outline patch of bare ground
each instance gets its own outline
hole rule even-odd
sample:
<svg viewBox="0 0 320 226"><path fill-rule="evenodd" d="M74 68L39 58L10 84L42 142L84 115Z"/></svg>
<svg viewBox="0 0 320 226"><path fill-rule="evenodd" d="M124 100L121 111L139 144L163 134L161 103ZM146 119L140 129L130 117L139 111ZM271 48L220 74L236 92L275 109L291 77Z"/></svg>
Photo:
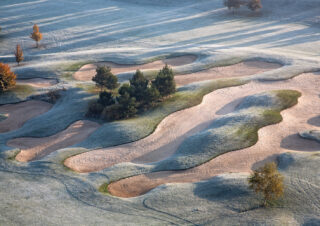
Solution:
<svg viewBox="0 0 320 226"><path fill-rule="evenodd" d="M228 66L209 68L211 69L201 71L194 73L183 75L179 75L175 76L176 85L181 86L196 82L214 79L221 78L226 78L237 77L248 76L261 73L272 70L282 67L282 65L280 64L261 61L247 61Z"/></svg>
<svg viewBox="0 0 320 226"><path fill-rule="evenodd" d="M160 69L166 64L167 64L172 67L180 66L192 63L193 62L197 59L197 56L191 55L187 55L183 56L171 58L155 61L150 63L139 65L132 65L118 64L110 62L105 62L96 64L89 64L85 65L78 70L78 71L74 73L73 77L77 80L82 81L91 81L92 77L95 75L96 71L97 65L101 66L110 66L112 70L112 73L117 74L121 73L126 72L134 71L138 69L142 70L151 69L159 70Z"/></svg>
<svg viewBox="0 0 320 226"><path fill-rule="evenodd" d="M26 162L34 160L39 159L57 150L71 146L82 141L86 138L99 127L99 124L91 121L77 121L71 125L65 130L61 132L51 136L42 138L30 138L26 137L13 139L8 142L7 145L13 147L21 149L20 153L16 156L16 160L22 162Z"/></svg>
<svg viewBox="0 0 320 226"><path fill-rule="evenodd" d="M32 118L36 116L40 115L48 111L52 106L53 105L42 101L31 100L29 101L23 102L16 104L9 104L0 106L0 114L4 114L8 117L6 119L0 122L0 133L3 133L18 129L19 128L27 121Z"/></svg>
<svg viewBox="0 0 320 226"><path fill-rule="evenodd" d="M241 98L236 98L246 95L246 91L240 94L238 89L243 90L242 88L231 88L216 91L206 96L201 104L197 106L181 111L175 113L169 116L160 123L154 133L146 138L132 143L104 149L93 151L69 158L65 162L66 166L78 172L86 172L97 171L121 162L142 162L142 163L155 161L163 159L173 154L177 148L185 138L193 134L202 130L208 126L217 115L234 108L241 100ZM280 65L263 62L255 61L252 61L230 66L216 68L216 73L211 68L213 75L206 76L206 72L200 72L183 76L176 76L177 78L182 77L186 79L189 75L193 83L197 79L205 79L219 77L220 72L224 76L231 77L248 75L261 72L267 70L272 70ZM226 101L236 100L215 114L214 113L224 106ZM235 90L229 93L228 90Z"/></svg>
<svg viewBox="0 0 320 226"><path fill-rule="evenodd" d="M231 101L239 98L243 96L258 93L262 91L278 89L294 89L300 91L302 94L298 104L292 108L282 111L283 120L281 123L265 127L259 130L259 140L256 145L248 148L224 154L206 163L194 168L180 171L171 171L159 172L136 176L121 180L110 184L108 188L109 192L113 195L121 197L132 197L141 195L162 184L171 183L177 183L196 182L208 179L219 174L227 173L250 172L253 167L258 167L266 161L274 160L278 154L290 151L319 151L320 147L319 143L303 139L298 136L299 131L316 129L315 126L308 124L308 120L313 117L317 116L320 106L319 97L318 99L319 92L320 78L318 74L306 73L287 81L260 83L252 83L239 87L234 87L216 91L206 96L204 103L209 104L208 100L208 96L213 96L215 101L210 108L212 112L216 111L214 106L221 102L225 105ZM185 122L175 118L175 122L170 129L174 128ZM196 122L198 118L196 113L193 118L191 117L187 120ZM143 155L139 160L143 162ZM168 138L166 133L162 134ZM233 102L234 107L237 102ZM175 151L171 149L171 154ZM156 161L157 159L151 159Z"/></svg>

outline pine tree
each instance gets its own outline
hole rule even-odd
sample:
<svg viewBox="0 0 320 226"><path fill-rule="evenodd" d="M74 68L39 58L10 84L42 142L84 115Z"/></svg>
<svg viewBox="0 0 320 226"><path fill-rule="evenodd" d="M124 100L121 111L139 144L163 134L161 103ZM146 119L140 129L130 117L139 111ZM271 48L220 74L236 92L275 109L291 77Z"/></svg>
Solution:
<svg viewBox="0 0 320 226"><path fill-rule="evenodd" d="M283 179L282 175L278 172L276 163L272 162L273 163L268 163L256 170L254 170L250 177L248 179L250 189L254 190L256 193L260 193L263 195L264 201L264 206L267 206L268 202L277 199L282 196L284 192Z"/></svg>
<svg viewBox="0 0 320 226"><path fill-rule="evenodd" d="M115 101L114 100L111 92L109 92L103 91L105 92L100 92L99 96L98 103L105 107L108 106L115 104Z"/></svg>
<svg viewBox="0 0 320 226"><path fill-rule="evenodd" d="M101 91L105 88L112 90L118 87L118 80L117 76L113 75L111 71L111 68L109 67L101 66L103 67L98 67L96 70L96 74L92 79L92 81L96 82L97 88L98 86L101 90Z"/></svg>
<svg viewBox="0 0 320 226"><path fill-rule="evenodd" d="M147 93L148 88L149 80L146 79L143 74L140 70L137 70L130 81L130 85L132 88L132 96L135 97L137 102L140 102L144 100Z"/></svg>
<svg viewBox="0 0 320 226"><path fill-rule="evenodd" d="M35 25L34 23L33 29L33 33L31 33L31 37L35 42L36 40L36 45L38 49L39 45L40 44L38 44L41 39L42 41L42 33L40 33L39 28L36 23Z"/></svg>
<svg viewBox="0 0 320 226"><path fill-rule="evenodd" d="M9 89L10 88L15 86L16 82L16 75L11 71L10 66L6 64L0 63L0 93L1 93Z"/></svg>
<svg viewBox="0 0 320 226"><path fill-rule="evenodd" d="M176 86L174 78L174 74L171 68L169 68L167 64L166 64L164 68L161 70L159 72L156 78L153 82L154 87L159 91L161 96L167 96L175 92L176 88Z"/></svg>
<svg viewBox="0 0 320 226"><path fill-rule="evenodd" d="M16 49L14 53L15 55L16 61L18 64L19 65L21 61L22 61L24 60L23 51L20 45L18 45L20 44L16 45Z"/></svg>

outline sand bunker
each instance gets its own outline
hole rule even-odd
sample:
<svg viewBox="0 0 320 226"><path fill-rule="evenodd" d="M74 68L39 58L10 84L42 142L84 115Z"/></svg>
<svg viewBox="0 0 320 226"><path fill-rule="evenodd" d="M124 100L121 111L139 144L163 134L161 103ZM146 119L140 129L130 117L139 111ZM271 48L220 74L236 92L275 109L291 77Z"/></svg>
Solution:
<svg viewBox="0 0 320 226"><path fill-rule="evenodd" d="M33 160L38 159L47 155L54 151L71 146L82 141L86 138L99 127L99 124L91 121L77 121L71 125L65 130L61 132L51 136L42 138L18 138L10 140L7 144L9 146L21 149L21 151L16 157L17 161L25 162Z"/></svg>
<svg viewBox="0 0 320 226"><path fill-rule="evenodd" d="M86 172L97 171L120 162L126 162L130 161L139 162L150 162L165 158L173 153L185 138L203 129L210 124L216 115L212 113L221 108L225 102L216 103L215 98L227 100L228 98L224 96L213 96L211 97L207 96L203 102L198 106L182 111L177 112L171 115L160 123L158 127L154 133L146 138L133 143L119 146L115 148L102 149L80 155L70 158L65 161L65 165L79 172ZM176 76L177 79L181 77L191 82L222 77L232 77L248 75L262 72L268 70L275 69L281 65L256 61L249 61L230 66L216 68L203 71L188 75ZM240 99L229 106L231 111ZM197 122L188 119L197 115ZM181 124L179 126L176 122L176 118L180 119ZM92 163L88 163L87 159L91 159ZM169 134L165 138L163 134ZM228 96L234 99L234 96ZM139 156L143 156L142 160ZM175 130L170 129L175 127ZM184 81L180 79L182 83Z"/></svg>
<svg viewBox="0 0 320 226"><path fill-rule="evenodd" d="M6 115L7 117L6 119L0 122L0 133L2 133L10 131L15 130L21 127L25 122L34 117L44 113L48 111L52 106L53 105L46 102L41 101L31 100L32 101L23 102L16 104L9 104L1 106L0 107L0 113Z"/></svg>
<svg viewBox="0 0 320 226"><path fill-rule="evenodd" d="M224 104L232 102L234 107L238 101L231 102L235 99L268 90L281 89L293 89L298 90L303 93L298 105L286 110L281 113L284 119L281 123L265 127L259 130L259 140L257 144L249 148L224 154L200 166L188 170L159 172L136 176L113 183L109 186L109 192L114 195L122 197L132 197L140 195L162 184L169 183L176 183L195 182L207 179L222 173L250 172L252 168L262 165L265 160L274 160L277 154L290 151L319 151L320 147L319 143L303 139L298 136L298 132L306 130L316 129L316 127L307 123L309 119L316 116L320 107L320 102L318 100L320 80L319 82L319 75L311 74L304 74L287 81L262 83L252 83L239 87L234 87L216 91L207 95L204 101L209 105L208 98L212 97L216 102L211 106L220 105L220 101ZM172 125L171 130L182 123L179 118L175 118L175 124ZM197 125L197 116L189 117L189 121L194 121ZM215 107L209 109L215 112ZM142 156L139 160L144 160Z"/></svg>
<svg viewBox="0 0 320 226"><path fill-rule="evenodd" d="M57 84L57 80L55 79L45 79L39 78L35 78L33 79L29 79L17 80L17 83L23 85L29 85L36 88L40 88L49 87L53 85Z"/></svg>
<svg viewBox="0 0 320 226"><path fill-rule="evenodd" d="M244 62L229 66L219 67L212 68L198 72L184 75L179 75L175 76L176 85L180 86L188 84L195 82L208 80L220 78L224 78L237 77L248 76L261 73L272 70L282 67L281 64L265 62L261 61L248 61Z"/></svg>
<svg viewBox="0 0 320 226"><path fill-rule="evenodd" d="M197 57L193 55L186 55L184 56L176 57L163 60L160 60L145 64L141 65L128 65L118 64L110 62L98 63L98 65L103 66L110 66L112 69L112 73L117 74L121 73L126 72L134 71L138 69L142 70L151 69L159 70L160 69L166 64L167 64L172 67L180 66L192 63L193 62L197 59ZM93 64L87 64L89 65L85 65L78 70L80 71L75 72L73 76L76 80L83 81L91 81L92 77L95 75L97 66Z"/></svg>

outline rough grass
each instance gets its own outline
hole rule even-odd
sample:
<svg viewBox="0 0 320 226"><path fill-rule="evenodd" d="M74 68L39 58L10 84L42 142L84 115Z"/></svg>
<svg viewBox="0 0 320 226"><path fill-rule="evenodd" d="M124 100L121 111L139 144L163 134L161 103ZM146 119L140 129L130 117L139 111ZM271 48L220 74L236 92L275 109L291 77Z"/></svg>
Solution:
<svg viewBox="0 0 320 226"><path fill-rule="evenodd" d="M108 185L110 184L107 183L105 183L101 185L98 189L98 191L106 195L109 195L110 194L108 190Z"/></svg>
<svg viewBox="0 0 320 226"><path fill-rule="evenodd" d="M4 92L5 93L0 94L0 104L3 104L14 103L26 100L26 98L30 96L35 90L34 88L28 85L19 85L19 84L14 87Z"/></svg>

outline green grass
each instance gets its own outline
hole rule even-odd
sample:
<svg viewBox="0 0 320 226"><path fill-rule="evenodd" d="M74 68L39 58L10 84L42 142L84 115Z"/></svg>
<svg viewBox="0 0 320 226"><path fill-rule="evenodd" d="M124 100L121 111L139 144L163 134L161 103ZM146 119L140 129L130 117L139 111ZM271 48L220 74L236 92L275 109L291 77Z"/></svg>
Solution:
<svg viewBox="0 0 320 226"><path fill-rule="evenodd" d="M110 195L109 190L108 192L108 188L109 184L107 183L102 184L100 187L99 185L98 191L106 195Z"/></svg>
<svg viewBox="0 0 320 226"><path fill-rule="evenodd" d="M9 103L16 102L24 100L29 96L35 91L35 89L28 85L16 85L15 87L8 90L1 94L0 95L0 104L4 104Z"/></svg>
<svg viewBox="0 0 320 226"><path fill-rule="evenodd" d="M298 98L301 97L301 93L297 91L291 90L277 90L279 91L275 91L277 96L281 102L282 108L283 109L296 105L298 102Z"/></svg>

